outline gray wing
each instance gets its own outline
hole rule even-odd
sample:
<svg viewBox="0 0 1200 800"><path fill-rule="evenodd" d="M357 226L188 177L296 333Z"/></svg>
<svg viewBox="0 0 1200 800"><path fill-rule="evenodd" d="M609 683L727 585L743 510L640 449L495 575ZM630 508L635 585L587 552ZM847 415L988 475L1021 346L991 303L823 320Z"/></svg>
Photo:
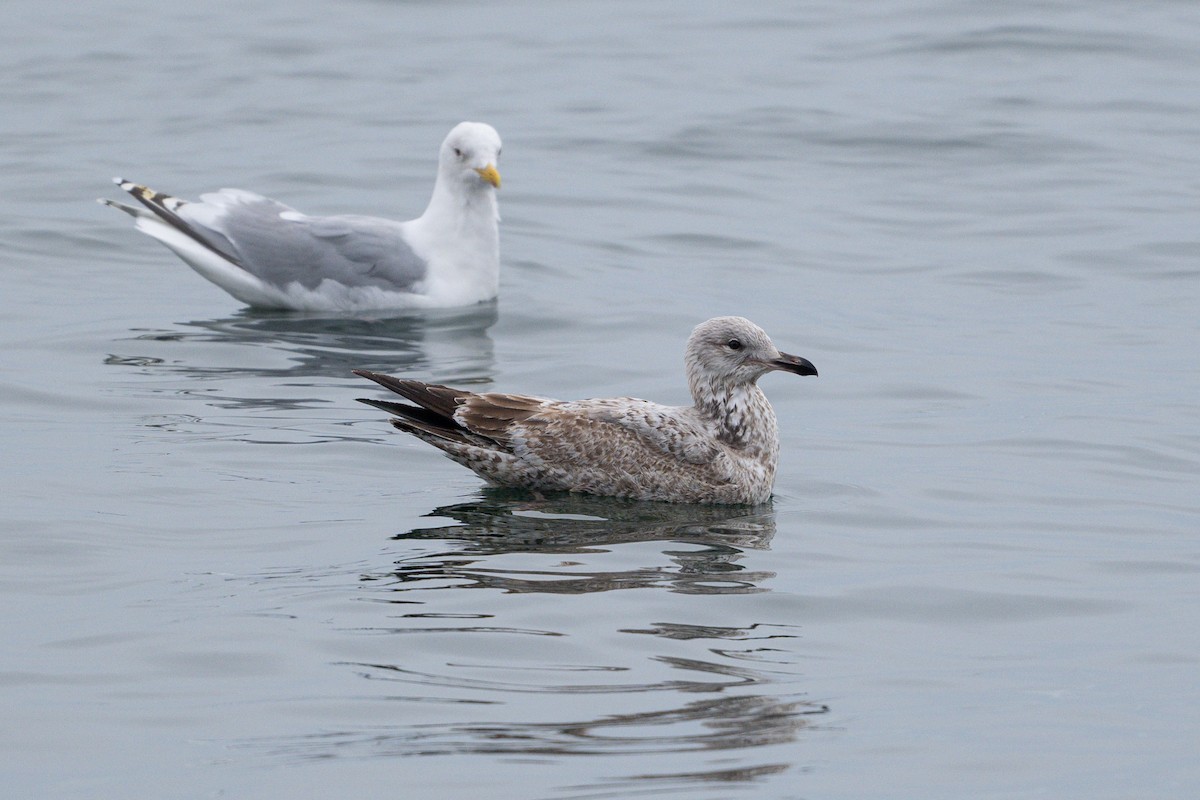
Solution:
<svg viewBox="0 0 1200 800"><path fill-rule="evenodd" d="M294 282L313 290L326 278L351 287L374 287L394 291L408 291L426 276L428 264L415 253L405 237L401 223L365 216L309 217L271 199L247 192L223 192L202 197L203 203L182 205L177 212L204 243L270 285L284 286Z"/></svg>

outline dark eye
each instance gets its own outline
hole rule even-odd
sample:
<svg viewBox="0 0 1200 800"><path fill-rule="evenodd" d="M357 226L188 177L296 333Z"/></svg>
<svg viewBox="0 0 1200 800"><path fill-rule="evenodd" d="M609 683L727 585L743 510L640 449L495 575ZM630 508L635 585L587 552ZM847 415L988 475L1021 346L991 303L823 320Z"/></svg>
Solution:
<svg viewBox="0 0 1200 800"><path fill-rule="evenodd" d="M456 147L454 150L455 155L460 158L463 156L462 150L461 149Z"/></svg>
<svg viewBox="0 0 1200 800"><path fill-rule="evenodd" d="M726 344L726 346L735 351L740 350L743 346L739 340L735 339L730 339Z"/></svg>

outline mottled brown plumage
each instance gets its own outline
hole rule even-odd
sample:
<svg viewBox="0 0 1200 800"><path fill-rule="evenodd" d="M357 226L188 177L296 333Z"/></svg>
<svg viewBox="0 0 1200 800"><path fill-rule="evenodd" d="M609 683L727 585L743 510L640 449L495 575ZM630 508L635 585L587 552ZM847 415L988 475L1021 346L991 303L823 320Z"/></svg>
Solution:
<svg viewBox="0 0 1200 800"><path fill-rule="evenodd" d="M632 398L598 399L568 402L505 393L479 393L364 371L354 373L374 381L416 405L368 399L360 400L394 415L391 423L438 448L494 485L550 490L566 490L637 499L697 503L761 503L770 497L780 448L774 412L756 382L766 371L783 370L802 375L818 374L809 361L779 352L762 329L741 317L719 317L697 326L688 342L685 360L694 406L671 407Z"/></svg>

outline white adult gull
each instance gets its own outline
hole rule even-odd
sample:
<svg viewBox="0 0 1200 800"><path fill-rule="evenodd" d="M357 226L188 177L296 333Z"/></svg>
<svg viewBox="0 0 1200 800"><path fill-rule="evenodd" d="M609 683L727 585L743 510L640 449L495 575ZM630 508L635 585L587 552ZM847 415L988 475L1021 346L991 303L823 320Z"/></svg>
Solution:
<svg viewBox="0 0 1200 800"><path fill-rule="evenodd" d="M355 215L314 217L252 192L232 188L202 195L197 203L159 193L144 186L118 178L114 181L143 205L144 209L105 199L99 201L134 216L136 228L162 242L201 275L249 306L275 309L341 311L377 308L447 307L473 304L494 298L498 293L499 249L497 190L501 182L497 167L502 144L498 134L489 124L464 121L452 129L441 146L436 181L428 206L421 217L405 222Z"/></svg>
<svg viewBox="0 0 1200 800"><path fill-rule="evenodd" d="M676 408L629 397L567 402L514 394L478 393L360 370L354 373L378 383L416 405L370 399L359 400L393 414L392 424L434 446L493 485L543 490L563 490L635 499L685 503L760 504L771 496L779 455L779 439L775 413L756 381L770 371L779 370L801 375L818 375L815 366L804 358L780 352L760 327L742 317L717 317L696 326L686 346L685 365L694 405Z"/></svg>

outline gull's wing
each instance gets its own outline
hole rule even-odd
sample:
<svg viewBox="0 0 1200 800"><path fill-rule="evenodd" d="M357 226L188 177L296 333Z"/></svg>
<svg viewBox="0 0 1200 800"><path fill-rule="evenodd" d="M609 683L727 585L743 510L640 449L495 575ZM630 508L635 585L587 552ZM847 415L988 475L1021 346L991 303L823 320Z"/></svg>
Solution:
<svg viewBox="0 0 1200 800"><path fill-rule="evenodd" d="M578 414L592 420L614 424L635 435L639 440L669 456L696 465L712 463L719 456L720 449L710 433L697 418L691 408L667 406L641 399L624 397L598 400L589 400L559 404L558 408L565 412Z"/></svg>
<svg viewBox="0 0 1200 800"><path fill-rule="evenodd" d="M245 282L238 276L241 272L269 287L283 289L294 283L313 291L327 278L349 288L372 287L394 292L413 291L428 273L428 263L415 253L405 234L405 224L384 219L361 216L310 217L272 199L245 190L227 189L202 195L198 203L153 191L145 186L117 178L117 183L150 212L107 200L101 201L136 217L139 229L161 240L209 278L244 300L243 293L236 290Z"/></svg>
<svg viewBox="0 0 1200 800"><path fill-rule="evenodd" d="M416 405L369 399L359 400L396 416L393 422L405 429L418 430L444 441L489 447L509 453L554 453L567 457L564 446L578 458L587 458L593 448L601 450L616 446L630 450L644 450L648 458L662 457L697 465L711 463L720 455L720 448L689 408L671 407L633 398L620 398L563 402L530 396L499 393L478 393L356 369L353 374L372 380Z"/></svg>
<svg viewBox="0 0 1200 800"><path fill-rule="evenodd" d="M730 463L719 443L713 442L691 409L667 407L632 398L562 402L520 395L471 392L363 371L354 371L409 400L411 404L374 400L361 401L393 414L392 424L442 450L445 454L495 485L580 491L644 499L721 497L731 486Z"/></svg>
<svg viewBox="0 0 1200 800"><path fill-rule="evenodd" d="M402 428L423 432L444 442L433 442L441 448L446 441L509 451L515 424L525 421L554 402L539 398L499 393L480 394L445 386L403 379L364 370L353 370L355 374L373 381L408 400L415 405L360 398L360 401L395 415L393 423Z"/></svg>
<svg viewBox="0 0 1200 800"><path fill-rule="evenodd" d="M452 418L466 430L496 443L508 451L520 453L524 449L540 457L550 457L552 452L561 458L586 460L602 451L617 447L633 452L644 450L647 458L665 457L669 460L696 465L712 464L721 454L720 447L690 409L665 406L636 398L618 398L563 402L521 395L493 393L473 394L462 392Z"/></svg>
<svg viewBox="0 0 1200 800"><path fill-rule="evenodd" d="M324 280L332 280L349 287L376 287L392 291L406 291L425 278L429 265L416 254L404 234L404 225L390 220L361 216L310 217L271 199L246 191L227 189L201 196L201 203L181 203L173 212L189 229L189 235L270 285L281 287L294 283L313 290Z"/></svg>

